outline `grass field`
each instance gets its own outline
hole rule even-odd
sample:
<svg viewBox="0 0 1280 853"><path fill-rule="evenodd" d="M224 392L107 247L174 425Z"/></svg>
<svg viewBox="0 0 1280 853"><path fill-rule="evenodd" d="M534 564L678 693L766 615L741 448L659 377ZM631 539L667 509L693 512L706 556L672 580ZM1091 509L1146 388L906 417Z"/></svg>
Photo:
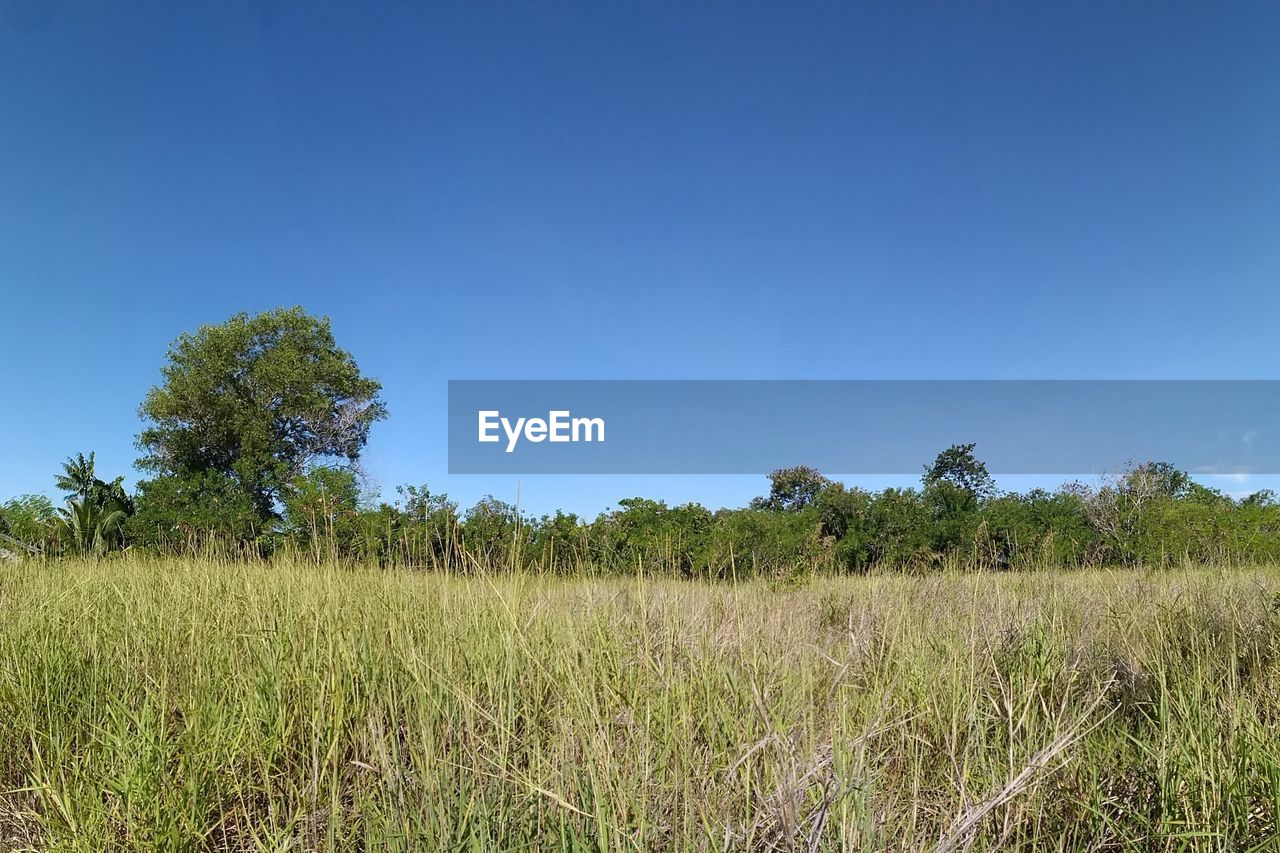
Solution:
<svg viewBox="0 0 1280 853"><path fill-rule="evenodd" d="M20 849L575 849L1273 849L1280 801L1280 569L864 577L814 580L798 586L700 584L640 579L577 580L504 575L472 577L303 566L115 560L11 565L0 569L0 845Z"/></svg>

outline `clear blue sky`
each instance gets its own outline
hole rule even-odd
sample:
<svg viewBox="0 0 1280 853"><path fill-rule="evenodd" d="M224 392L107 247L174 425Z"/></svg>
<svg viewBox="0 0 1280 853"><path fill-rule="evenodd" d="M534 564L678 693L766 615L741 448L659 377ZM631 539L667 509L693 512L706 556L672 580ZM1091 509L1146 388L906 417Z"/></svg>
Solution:
<svg viewBox="0 0 1280 853"><path fill-rule="evenodd" d="M464 3L90 3L0 0L0 352L5 366L0 424L0 496L52 489L52 472L69 452L96 449L102 474L133 473L136 410L175 334L237 313L295 304L332 317L338 339L384 387L392 418L375 428L366 463L381 487L424 482L469 504L486 492L513 499L514 480L446 476L445 383L448 378L1159 378L1274 378L1280 295L1280 3ZM538 513L559 506L591 514L632 493L737 505L762 489L762 478L544 478L524 478L522 503Z"/></svg>

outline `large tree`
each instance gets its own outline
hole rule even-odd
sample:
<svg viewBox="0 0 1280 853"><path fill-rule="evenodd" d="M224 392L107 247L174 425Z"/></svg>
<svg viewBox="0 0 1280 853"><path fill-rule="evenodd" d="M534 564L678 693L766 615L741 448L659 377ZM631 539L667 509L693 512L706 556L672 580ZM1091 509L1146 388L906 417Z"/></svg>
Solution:
<svg viewBox="0 0 1280 853"><path fill-rule="evenodd" d="M162 475L184 477L217 473L233 479L252 501L261 520L274 517L294 478L318 464L354 464L366 443L371 425L387 415L379 396L380 383L362 375L351 354L336 345L328 318L315 318L296 306L255 315L240 313L219 325L209 325L179 337L170 347L161 385L150 390L139 411L148 424L139 435L140 467Z"/></svg>

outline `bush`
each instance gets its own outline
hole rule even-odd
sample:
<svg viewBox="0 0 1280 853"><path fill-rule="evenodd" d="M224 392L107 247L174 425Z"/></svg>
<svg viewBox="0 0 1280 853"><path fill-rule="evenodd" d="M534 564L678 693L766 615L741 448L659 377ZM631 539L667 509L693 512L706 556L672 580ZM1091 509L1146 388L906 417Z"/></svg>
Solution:
<svg viewBox="0 0 1280 853"><path fill-rule="evenodd" d="M125 524L126 535L133 542L165 552L191 553L211 547L230 547L238 551L251 544L258 551L271 544L270 531L260 528L254 500L231 476L209 470L202 474L189 473L164 475L138 484L135 513Z"/></svg>

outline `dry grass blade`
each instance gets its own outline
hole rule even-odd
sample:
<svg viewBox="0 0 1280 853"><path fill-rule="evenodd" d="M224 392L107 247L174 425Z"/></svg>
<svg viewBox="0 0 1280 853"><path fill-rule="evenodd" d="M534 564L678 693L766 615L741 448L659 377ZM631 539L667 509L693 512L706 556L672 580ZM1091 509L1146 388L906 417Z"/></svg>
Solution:
<svg viewBox="0 0 1280 853"><path fill-rule="evenodd" d="M1086 726L1093 713L1102 702L1111 686L1109 681L1083 714L1039 752L996 794L968 810L952 825L947 833L934 849L935 853L945 853L966 847L971 843L973 832L990 813L1028 789L1038 775L1046 769L1069 748L1083 738L1091 727Z"/></svg>

